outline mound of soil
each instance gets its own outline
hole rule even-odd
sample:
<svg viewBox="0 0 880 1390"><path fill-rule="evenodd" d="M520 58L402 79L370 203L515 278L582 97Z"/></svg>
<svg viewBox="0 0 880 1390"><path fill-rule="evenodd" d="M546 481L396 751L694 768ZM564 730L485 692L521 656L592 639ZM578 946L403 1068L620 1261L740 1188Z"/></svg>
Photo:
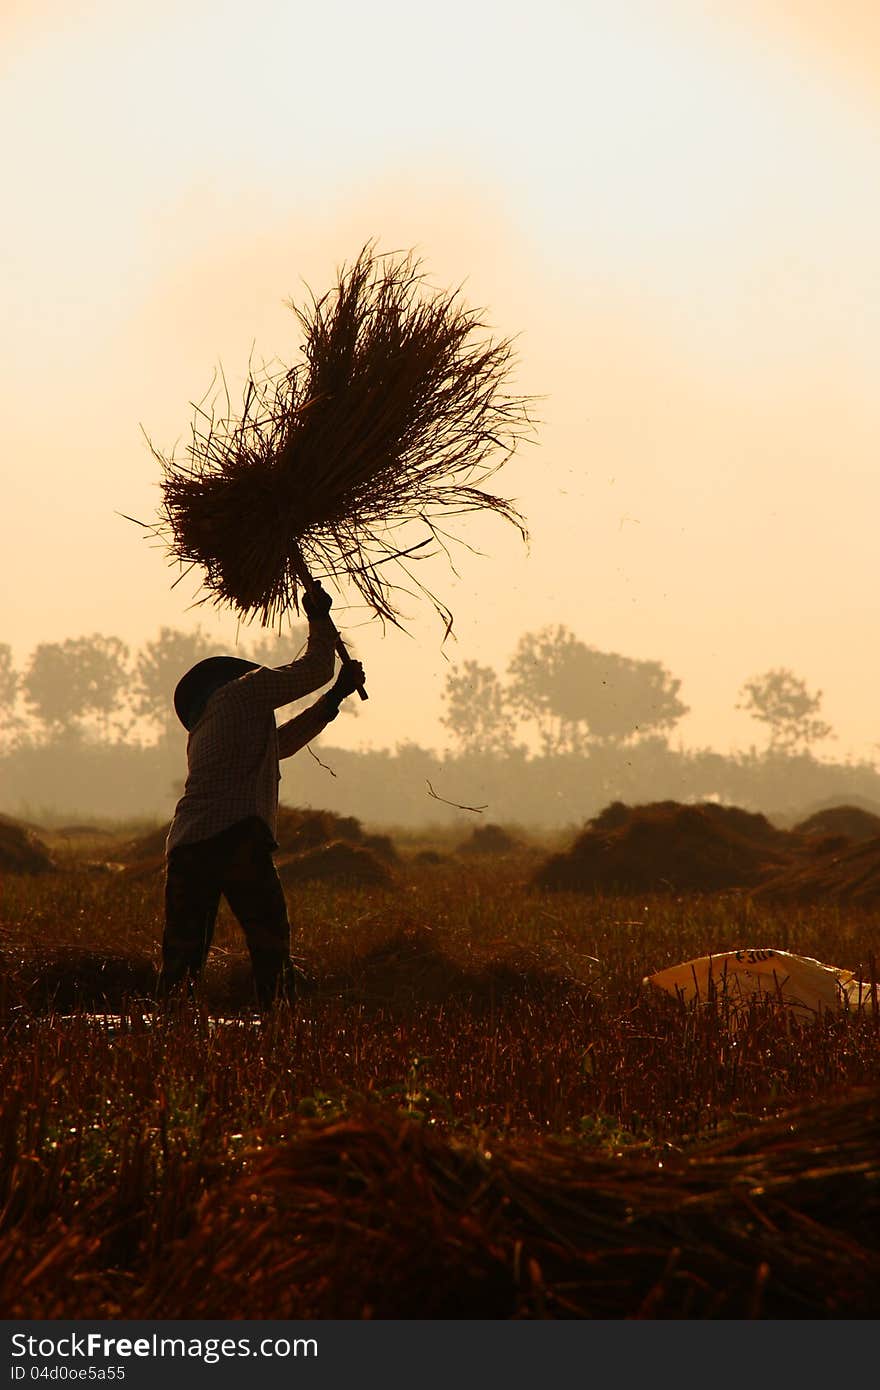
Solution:
<svg viewBox="0 0 880 1390"><path fill-rule="evenodd" d="M521 847L518 841L499 825L491 823L475 828L468 839L461 843L457 849L457 853L487 855L501 855L510 853Z"/></svg>
<svg viewBox="0 0 880 1390"><path fill-rule="evenodd" d="M820 810L794 826L795 833L811 837L837 837L860 843L880 837L880 817L858 806L852 805L839 805Z"/></svg>
<svg viewBox="0 0 880 1390"><path fill-rule="evenodd" d="M34 833L15 821L5 818L0 818L0 871L25 875L39 875L53 870L55 866L47 847Z"/></svg>
<svg viewBox="0 0 880 1390"><path fill-rule="evenodd" d="M126 879L147 883L160 880L165 873L165 843L171 823L166 823L148 833L109 851L111 857L105 867L110 871L119 870Z"/></svg>
<svg viewBox="0 0 880 1390"><path fill-rule="evenodd" d="M462 964L450 957L423 931L406 930L381 942L342 970L320 976L319 987L322 994L342 996L353 1002L408 1012L423 1009L427 1005L456 999L476 1010L493 1007L507 1000L565 998L572 987L563 976L535 966L534 961L519 959Z"/></svg>
<svg viewBox="0 0 880 1390"><path fill-rule="evenodd" d="M772 846L784 852L791 850L791 841L789 833L775 826L761 813L751 812L736 806L707 802L699 804L711 820L728 831L758 846Z"/></svg>
<svg viewBox="0 0 880 1390"><path fill-rule="evenodd" d="M153 887L164 882L165 870L165 859L164 854L129 864L120 864L116 861L105 862L104 871L108 873L120 872L123 881L149 885ZM97 866L89 863L88 868L93 872L97 872Z"/></svg>
<svg viewBox="0 0 880 1390"><path fill-rule="evenodd" d="M27 956L0 952L0 979L7 1005L11 1003L37 1013L54 1012L64 1013L77 1009L116 1009L133 996L147 997L155 990L156 968L152 961L141 955L107 955L101 952L73 947L58 947L50 950L29 952Z"/></svg>
<svg viewBox="0 0 880 1390"><path fill-rule="evenodd" d="M641 892L714 891L753 886L773 870L791 861L788 837L760 816L732 807L723 807L710 803L692 806L673 802L664 802L624 809L618 802L605 822L602 815L583 832L568 851L550 857L532 878L533 885L544 890ZM613 829L595 828L611 820Z"/></svg>
<svg viewBox="0 0 880 1390"><path fill-rule="evenodd" d="M359 820L353 817L341 817L327 811L279 806L276 835L280 854L298 854L336 842L357 845L367 849L389 864L397 859L396 850L389 836L366 834ZM119 860L132 867L154 867L164 862L165 844L169 828L167 824L123 846L118 853Z"/></svg>
<svg viewBox="0 0 880 1390"><path fill-rule="evenodd" d="M113 832L104 828L88 824L73 824L63 826L58 829L57 834L68 839L91 839L112 838Z"/></svg>
<svg viewBox="0 0 880 1390"><path fill-rule="evenodd" d="M362 845L354 845L341 841L334 841L279 862L279 875L284 885L315 881L351 887L390 887L394 881L388 866L373 850Z"/></svg>
<svg viewBox="0 0 880 1390"><path fill-rule="evenodd" d="M365 847L386 862L394 862L398 857L392 841L389 836L367 833L356 817L341 817L330 811L280 806L279 810L276 835L281 853L297 854L336 842L341 842Z"/></svg>
<svg viewBox="0 0 880 1390"><path fill-rule="evenodd" d="M803 857L757 887L752 894L755 898L765 901L796 903L828 903L872 908L880 902L880 837L855 844L849 842L825 852Z"/></svg>
<svg viewBox="0 0 880 1390"><path fill-rule="evenodd" d="M152 831L121 846L118 851L118 857L119 861L130 865L143 864L159 860L164 861L166 839L171 823L166 823Z"/></svg>
<svg viewBox="0 0 880 1390"><path fill-rule="evenodd" d="M748 811L740 807L709 802L698 803L696 807L689 807L671 800L632 806L619 802L613 802L587 823L587 828L594 831L607 832L619 829L646 813L656 816L672 816L681 810L698 809L717 825L756 845L790 846L790 837L788 833L777 828L762 814Z"/></svg>

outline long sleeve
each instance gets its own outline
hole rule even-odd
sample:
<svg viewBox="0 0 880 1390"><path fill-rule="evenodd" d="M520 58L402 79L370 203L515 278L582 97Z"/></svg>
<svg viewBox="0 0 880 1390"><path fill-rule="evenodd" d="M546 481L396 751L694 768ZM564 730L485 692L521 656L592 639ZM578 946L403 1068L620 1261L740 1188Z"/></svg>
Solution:
<svg viewBox="0 0 880 1390"><path fill-rule="evenodd" d="M293 702L329 683L334 674L336 629L328 617L310 621L308 642L305 654L287 665L275 668L261 667L240 678L234 685L235 696L246 703L253 712L273 710Z"/></svg>
<svg viewBox="0 0 880 1390"><path fill-rule="evenodd" d="M338 714L338 706L331 704L323 695L307 709L278 726L278 755L282 759L293 755L321 733L326 726Z"/></svg>
<svg viewBox="0 0 880 1390"><path fill-rule="evenodd" d="M278 803L279 756L288 756L318 734L339 707L333 697L317 699L308 710L276 729L275 709L296 700L329 683L334 673L336 632L327 618L310 623L308 644L304 655L283 668L257 668L219 688L209 699L202 716L190 734L187 747L188 771L185 789L177 807L167 843L169 853L179 844L207 839L240 820L255 816L264 821L274 838Z"/></svg>

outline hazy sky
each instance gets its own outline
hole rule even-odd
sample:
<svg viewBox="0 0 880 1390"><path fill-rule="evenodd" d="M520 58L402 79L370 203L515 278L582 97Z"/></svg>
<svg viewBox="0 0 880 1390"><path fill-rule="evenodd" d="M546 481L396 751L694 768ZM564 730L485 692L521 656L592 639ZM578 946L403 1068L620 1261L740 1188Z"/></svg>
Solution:
<svg viewBox="0 0 880 1390"><path fill-rule="evenodd" d="M165 450L186 437L191 410L221 360L235 392L250 353L294 361L298 340L285 298L331 285L336 268L372 236L385 248L417 246L436 285L461 283L503 334L519 334L521 390L542 395L540 437L496 481L524 510L533 536L529 552L491 516L468 528L486 558L461 554L457 581L437 568L427 576L455 608L457 641L446 643L430 609L412 604L411 637L388 635L339 602L338 615L368 667L371 702L332 733L352 743L443 742L439 696L449 660L476 658L503 668L521 632L557 621L599 648L666 662L693 712L679 728L683 741L728 750L762 735L734 706L743 679L785 664L825 691L824 714L840 734L828 753L874 755L880 736L876 721L880 390L880 21L876 4L673 0L399 3L191 0L22 2L2 10L2 275L3 617L0 634L22 661L37 642L100 631L140 644L164 625L204 625L235 643L235 620L190 604L195 594L116 512L154 516L160 476L139 425Z"/></svg>

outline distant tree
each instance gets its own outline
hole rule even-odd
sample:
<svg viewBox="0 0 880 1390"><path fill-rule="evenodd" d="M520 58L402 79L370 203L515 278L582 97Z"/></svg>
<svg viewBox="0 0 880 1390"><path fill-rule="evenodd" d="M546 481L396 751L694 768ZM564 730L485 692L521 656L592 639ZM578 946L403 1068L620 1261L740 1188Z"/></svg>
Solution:
<svg viewBox="0 0 880 1390"><path fill-rule="evenodd" d="M32 653L22 680L26 703L47 729L54 733L70 730L81 731L88 717L96 718L105 737L109 734L112 713L120 714L128 679L127 665L129 648L117 637L94 634L58 643L40 643ZM116 723L117 730L124 726L119 718Z"/></svg>
<svg viewBox="0 0 880 1390"><path fill-rule="evenodd" d="M305 624L299 624L281 633L265 632L255 640L243 639L240 651L236 647L236 652L267 667L275 667L288 664L303 652L308 638L308 630Z"/></svg>
<svg viewBox="0 0 880 1390"><path fill-rule="evenodd" d="M20 686L20 677L14 666L11 647L7 644L0 644L0 730L8 737L19 730L21 721L17 713L17 703Z"/></svg>
<svg viewBox="0 0 880 1390"><path fill-rule="evenodd" d="M562 625L523 635L509 666L508 700L523 718L536 720L545 753L582 751L591 741L609 747L629 738L672 728L689 710L677 696L681 683L658 661L632 659L588 647Z"/></svg>
<svg viewBox="0 0 880 1390"><path fill-rule="evenodd" d="M833 736L832 727L818 717L822 698L821 690L812 695L808 690L805 681L786 668L775 668L744 682L739 693L740 699L736 706L769 728L769 747L771 751L792 752L809 748L812 744Z"/></svg>
<svg viewBox="0 0 880 1390"><path fill-rule="evenodd" d="M155 639L145 644L140 650L135 661L132 691L132 703L136 714L150 721L163 742L180 728L173 706L173 694L176 684L188 669L206 656L221 654L222 647L199 628L189 632L164 626Z"/></svg>
<svg viewBox="0 0 880 1390"><path fill-rule="evenodd" d="M307 627L298 625L281 634L264 633L253 640L244 639L237 645L231 646L197 628L191 631L162 626L157 637L140 648L134 666L133 707L137 715L148 720L163 741L175 734L180 728L173 706L173 690L184 673L199 661L211 655L234 654L266 666L277 666L291 662L303 651L307 638Z"/></svg>
<svg viewBox="0 0 880 1390"><path fill-rule="evenodd" d="M496 754L510 752L514 745L511 726L511 717L501 682L494 669L470 659L447 674L444 696L446 711L440 720L456 737L463 751L469 754L483 753Z"/></svg>

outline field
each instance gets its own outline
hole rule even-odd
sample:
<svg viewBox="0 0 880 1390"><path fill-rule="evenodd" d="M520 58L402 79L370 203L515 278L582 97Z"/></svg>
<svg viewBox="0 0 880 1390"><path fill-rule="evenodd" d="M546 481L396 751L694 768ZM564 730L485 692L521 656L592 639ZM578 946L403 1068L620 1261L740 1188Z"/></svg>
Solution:
<svg viewBox="0 0 880 1390"><path fill-rule="evenodd" d="M610 895L536 892L528 881L547 851L528 843L503 854L460 855L446 843L399 838L390 886L363 889L313 882L288 888L295 952L312 985L295 1006L262 1023L250 1010L248 963L236 924L223 915L199 1006L161 1015L149 1006L161 934L161 872L152 860L118 869L124 836L55 836L56 873L4 876L0 888L0 1025L0 1311L4 1317L875 1317L880 1310L878 1020L856 1013L801 1026L765 1006L734 1030L721 1007L691 1012L640 985L644 975L696 955L749 945L785 948L869 975L880 945L877 916L865 910L764 904L743 893Z"/></svg>

